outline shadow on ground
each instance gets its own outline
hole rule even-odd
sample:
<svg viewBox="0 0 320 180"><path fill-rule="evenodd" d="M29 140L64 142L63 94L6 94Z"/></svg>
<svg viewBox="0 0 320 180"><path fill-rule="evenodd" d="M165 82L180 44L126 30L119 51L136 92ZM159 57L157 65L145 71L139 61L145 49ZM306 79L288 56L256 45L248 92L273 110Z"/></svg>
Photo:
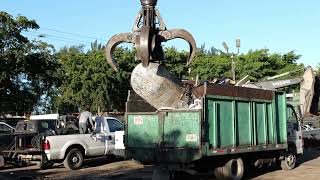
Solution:
<svg viewBox="0 0 320 180"><path fill-rule="evenodd" d="M0 169L0 180L14 180L45 179L88 179L88 177L101 173L106 173L109 171L124 169L135 165L135 163L128 161L116 162L117 160L121 160L123 159L111 158L102 157L104 158L98 158L87 160L84 163L83 168L78 170L70 171L64 168L63 164L55 164L53 168L44 170L39 168L38 166L32 166L20 168L15 168L11 166Z"/></svg>
<svg viewBox="0 0 320 180"><path fill-rule="evenodd" d="M114 162L115 161L110 159L104 158L98 158L94 159L88 160L84 163L84 167L82 169L74 171L69 171L64 168L62 164L56 164L53 169L41 170L37 167L29 168L0 169L0 180L19 180L19 176L23 178L20 180L43 179L71 179L82 180L89 179L98 180L102 179L107 180L151 180L153 168L153 166L149 165L142 166L142 165L136 162L132 161L128 161ZM297 166L299 167L303 164L320 157L320 148L314 148L310 149L304 149L304 155L298 158ZM272 167L265 167L258 169L250 169L245 176L244 179L248 179L257 178L271 172L280 170L280 168ZM175 180L210 180L214 179L212 174L192 176L189 174L183 172L179 172L176 176Z"/></svg>
<svg viewBox="0 0 320 180"><path fill-rule="evenodd" d="M320 147L316 147L318 148L306 148L304 149L304 153L302 156L298 157L297 161L296 168L307 162L318 158L319 156L320 158ZM245 179L250 179L261 176L267 173L269 173L275 171L281 171L281 168L279 167L273 167L267 166L269 167L265 167L258 169L253 169L246 173Z"/></svg>
<svg viewBox="0 0 320 180"><path fill-rule="evenodd" d="M310 161L314 159L318 159L316 158L320 157L320 147L315 147L317 148L306 148L305 147L303 156L299 157L297 161L297 166L298 166L306 162Z"/></svg>

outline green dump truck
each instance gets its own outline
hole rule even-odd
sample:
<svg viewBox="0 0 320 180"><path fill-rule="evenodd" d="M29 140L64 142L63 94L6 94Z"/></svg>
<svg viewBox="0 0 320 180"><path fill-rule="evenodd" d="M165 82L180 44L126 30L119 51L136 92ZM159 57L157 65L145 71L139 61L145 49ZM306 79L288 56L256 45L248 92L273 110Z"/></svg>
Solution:
<svg viewBox="0 0 320 180"><path fill-rule="evenodd" d="M260 167L265 164L279 164L284 169L294 169L297 155L303 154L303 142L300 124L292 106L287 104L284 92L280 92L224 85L205 83L193 89L193 94L202 101L202 109L172 110L156 110L132 93L129 96L127 104L125 139L126 152L128 156L142 162L156 164L153 175L153 179L171 179L175 171L188 170L192 172L213 172L217 178L239 179L243 177L244 169L251 166Z"/></svg>

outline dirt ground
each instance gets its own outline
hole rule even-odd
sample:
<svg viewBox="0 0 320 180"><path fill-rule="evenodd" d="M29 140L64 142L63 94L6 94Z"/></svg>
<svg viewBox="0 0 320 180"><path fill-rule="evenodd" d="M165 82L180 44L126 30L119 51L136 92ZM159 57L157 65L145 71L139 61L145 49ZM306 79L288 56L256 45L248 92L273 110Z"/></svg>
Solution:
<svg viewBox="0 0 320 180"><path fill-rule="evenodd" d="M132 160L116 162L109 162L104 158L95 159L86 161L82 169L74 171L68 171L60 164L56 164L53 169L41 170L36 166L32 166L21 168L14 168L10 166L0 169L0 180L14 180L18 179L25 180L37 179L42 180L64 179L83 180L83 179L98 180L102 179L107 180L151 180L153 166L144 166L135 161ZM283 171L278 169L266 168L253 170L247 173L244 179L267 180L280 180L284 179L293 180L302 180L300 179L316 180L320 179L320 148L306 149L304 155L298 159L298 165L294 170L288 171ZM191 176L187 174L180 174L180 179L213 179L208 177L198 176Z"/></svg>

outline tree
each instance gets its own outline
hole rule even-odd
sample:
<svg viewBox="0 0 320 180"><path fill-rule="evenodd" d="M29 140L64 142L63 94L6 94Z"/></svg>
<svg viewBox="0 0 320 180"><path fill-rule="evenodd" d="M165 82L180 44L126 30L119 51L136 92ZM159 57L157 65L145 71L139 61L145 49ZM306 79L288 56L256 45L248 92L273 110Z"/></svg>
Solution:
<svg viewBox="0 0 320 180"><path fill-rule="evenodd" d="M316 68L317 75L320 76L320 64L318 64Z"/></svg>
<svg viewBox="0 0 320 180"><path fill-rule="evenodd" d="M252 78L250 79L254 81L260 80L267 77L272 76L289 71L296 70L300 70L300 75L303 70L304 64L297 64L296 61L301 57L292 51L282 55L278 53L274 53L270 54L268 49L259 49L261 50L249 51L248 53L239 55L235 57L236 71L236 79L238 80L248 75ZM215 51L220 52L212 55L205 51L205 53L202 53L195 58L193 63L191 66L192 70L191 73L191 77L196 77L198 74L201 80L211 80L217 77L223 77L230 78L232 77L231 68L231 58L227 55L225 53L221 53L221 51Z"/></svg>
<svg viewBox="0 0 320 180"><path fill-rule="evenodd" d="M81 46L61 49L58 54L59 60L62 65L62 76L63 82L60 88L61 93L57 100L57 106L72 109L82 108L89 105L95 111L123 111L127 96L127 91L131 89L130 82L131 72L137 64L134 60L135 51L124 48L117 48L114 54L115 58L119 65L119 72L113 71L107 63L105 59L102 46L95 42L91 44L91 50L84 52ZM226 77L231 78L231 61L229 56L221 51L213 47L208 52L203 45L198 49L199 53L190 66L186 66L186 62L188 58L189 52L179 51L173 47L165 49L166 61L161 61L171 73L177 77L188 79L194 78L198 75L201 80L211 80L218 77ZM254 81L278 74L288 70L292 70L303 67L302 63L297 65L296 60L301 57L291 52L282 55L277 53L270 54L265 48L260 50L250 51L235 58L237 74L237 80L249 74ZM191 68L191 74L189 74L189 68Z"/></svg>
<svg viewBox="0 0 320 180"><path fill-rule="evenodd" d="M0 11L0 101L1 99L0 108L0 113L14 113L21 114L24 112L34 110L36 106L43 98L48 97L52 91L52 88L58 81L56 74L56 70L59 65L54 57L54 47L44 42L34 40L30 41L27 37L23 36L22 32L32 29L38 29L39 25L34 20L30 20L23 16L18 16L15 18L5 12Z"/></svg>
<svg viewBox="0 0 320 180"><path fill-rule="evenodd" d="M97 42L99 41L96 40L90 44L91 50L92 51L96 51L103 50L105 47L101 44Z"/></svg>
<svg viewBox="0 0 320 180"><path fill-rule="evenodd" d="M60 109L67 104L82 108L90 106L93 111L123 111L127 96L127 92L130 88L130 81L131 73L136 64L134 60L134 51L127 49L117 48L114 54L116 60L120 67L118 72L113 71L106 61L104 54L103 49L95 48L87 52L84 52L81 47L72 47L63 49L57 54L62 65L62 70L63 82L60 88L61 94L56 100L56 104ZM93 43L93 47L103 47L94 43Z"/></svg>
<svg viewBox="0 0 320 180"><path fill-rule="evenodd" d="M170 48L166 48L165 51L166 58L164 63L166 67L171 73L177 77L182 78L188 78L186 77L188 74L188 68L186 65L188 58L189 53L184 51L180 52L175 48L173 47Z"/></svg>

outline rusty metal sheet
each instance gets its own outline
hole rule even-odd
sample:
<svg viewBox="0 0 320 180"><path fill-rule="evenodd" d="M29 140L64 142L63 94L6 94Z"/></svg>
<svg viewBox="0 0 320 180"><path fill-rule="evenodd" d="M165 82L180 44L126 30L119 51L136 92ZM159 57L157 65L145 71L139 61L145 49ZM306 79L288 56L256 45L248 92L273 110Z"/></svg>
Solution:
<svg viewBox="0 0 320 180"><path fill-rule="evenodd" d="M193 93L197 98L201 97L205 95L215 95L224 96L237 97L253 99L272 100L273 98L273 91L250 88L242 87L237 87L229 85L211 84L205 85L207 84L204 84L200 86L193 89Z"/></svg>
<svg viewBox="0 0 320 180"><path fill-rule="evenodd" d="M273 91L268 90L256 89L252 88L238 87L233 87L234 89L234 97L238 97L251 98L257 99L272 100L273 98Z"/></svg>
<svg viewBox="0 0 320 180"><path fill-rule="evenodd" d="M155 112L156 110L157 109L152 106L137 94L132 90L129 90L128 94L128 98L126 104L126 112Z"/></svg>

